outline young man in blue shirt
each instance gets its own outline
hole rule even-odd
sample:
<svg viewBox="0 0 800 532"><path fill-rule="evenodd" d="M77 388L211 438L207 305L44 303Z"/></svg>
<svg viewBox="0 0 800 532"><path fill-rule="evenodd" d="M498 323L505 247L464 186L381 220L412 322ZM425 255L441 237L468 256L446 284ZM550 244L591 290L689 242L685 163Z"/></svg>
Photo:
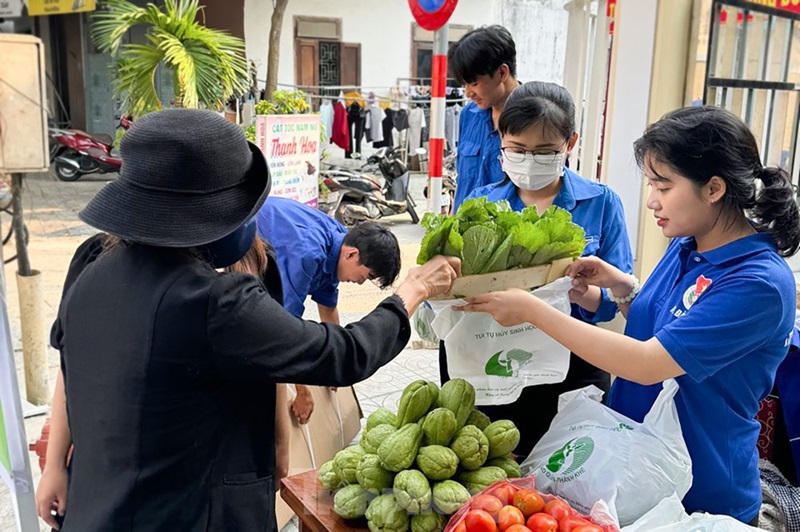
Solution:
<svg viewBox="0 0 800 532"><path fill-rule="evenodd" d="M302 317L308 295L317 303L320 321L339 325L338 302L338 283L343 282L363 283L373 279L382 289L390 286L396 279L400 270L400 250L396 237L383 225L376 223L365 223L348 230L338 222L318 210L294 200L277 197L268 197L257 215L258 234L272 245L275 251L283 286L284 307L295 316ZM313 401L307 386L296 385L298 396L291 409L300 423L307 423L313 410Z"/></svg>
<svg viewBox="0 0 800 532"><path fill-rule="evenodd" d="M497 128L498 119L511 92L520 84L516 78L516 53L515 44L509 31L502 26L495 25L472 30L452 46L448 54L451 75L464 86L465 94L471 101L460 114L457 163L457 185L452 212L456 212L461 203L477 188L502 181L504 176L500 163L500 138Z"/></svg>

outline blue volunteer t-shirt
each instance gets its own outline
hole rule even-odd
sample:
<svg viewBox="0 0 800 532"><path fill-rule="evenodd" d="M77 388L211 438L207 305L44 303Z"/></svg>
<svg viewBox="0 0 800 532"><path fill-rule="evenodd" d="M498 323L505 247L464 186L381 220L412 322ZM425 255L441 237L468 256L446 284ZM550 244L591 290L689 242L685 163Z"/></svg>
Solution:
<svg viewBox="0 0 800 532"><path fill-rule="evenodd" d="M456 163L457 171L457 184L453 208L454 213L462 202L478 188L494 183L501 182L505 177L499 160L501 144L499 132L495 129L492 117L492 109L481 109L473 102L469 102L459 116L459 129L458 152Z"/></svg>
<svg viewBox="0 0 800 532"><path fill-rule="evenodd" d="M597 256L627 273L632 272L633 259L626 227L623 207L620 199L615 192L605 185L590 181L565 168L561 189L555 197L553 204L570 212L574 223L578 224L585 230L587 243L583 256ZM486 196L489 201L507 200L514 211L522 211L525 207L517 192L517 188L512 181L506 179L499 183L479 188L471 193L468 199ZM603 299L596 313L588 312L576 305L572 305L572 316L589 323L597 323L609 321L614 318L617 311L617 305L608 299L607 290L602 289Z"/></svg>
<svg viewBox="0 0 800 532"><path fill-rule="evenodd" d="M295 316L302 317L305 299L310 295L314 301L321 305L332 308L338 305L338 288L337 265L343 241L347 231L341 224L318 210L295 200L270 196L257 214L257 233L270 242L275 250L284 292L284 307Z"/></svg>
<svg viewBox="0 0 800 532"><path fill-rule="evenodd" d="M771 390L778 366L787 354L795 316L795 282L789 267L777 252L771 236L757 233L705 253L698 253L693 238L675 239L629 309L626 335L644 341L655 336L686 374L677 379L680 389L675 399L683 433L693 464L693 484L683 501L688 512L702 511L730 516L749 523L758 513L762 499L759 479L757 441L761 426L755 418L760 402ZM637 421L642 421L652 405L662 385L643 386L617 378L609 391L608 406Z"/></svg>

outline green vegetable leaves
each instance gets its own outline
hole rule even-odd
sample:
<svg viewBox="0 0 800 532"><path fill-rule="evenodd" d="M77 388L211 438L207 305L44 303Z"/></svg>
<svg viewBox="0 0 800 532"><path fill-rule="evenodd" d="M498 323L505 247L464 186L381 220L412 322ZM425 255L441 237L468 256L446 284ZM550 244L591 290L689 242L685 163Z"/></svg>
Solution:
<svg viewBox="0 0 800 532"><path fill-rule="evenodd" d="M496 233L493 228L483 225L476 225L467 230L463 235L462 266L462 273L465 275L472 275L482 273L484 268L488 263L496 246Z"/></svg>
<svg viewBox="0 0 800 532"><path fill-rule="evenodd" d="M472 275L547 264L559 259L580 257L586 244L584 229L573 223L570 212L553 205L540 216L535 207L527 207L521 212L512 211L509 203L504 200L492 203L483 197L464 201L456 215L451 217L429 213L424 216L421 223L427 230L422 242L417 262L423 264L438 254L461 257L463 275Z"/></svg>

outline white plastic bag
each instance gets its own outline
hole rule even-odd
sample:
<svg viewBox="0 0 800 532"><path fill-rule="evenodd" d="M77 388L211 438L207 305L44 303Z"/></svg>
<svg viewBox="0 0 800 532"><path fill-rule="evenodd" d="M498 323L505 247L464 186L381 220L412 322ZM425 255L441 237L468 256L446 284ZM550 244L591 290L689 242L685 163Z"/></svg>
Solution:
<svg viewBox="0 0 800 532"><path fill-rule="evenodd" d="M436 316L432 323L435 334L444 341L446 347L448 372L451 378L463 378L472 384L476 391L476 403L480 405L496 405L512 403L519 397L523 388L533 385L562 382L566 377L569 366L570 351L532 325L526 324L510 327L501 326L488 313L470 313L453 310L453 306L464 304L464 300L430 301ZM563 278L533 291L536 296L564 313L570 313L568 292L571 287L571 279Z"/></svg>
<svg viewBox="0 0 800 532"><path fill-rule="evenodd" d="M644 515L665 498L676 492L681 499L692 485L691 461L683 437L674 401L679 385L673 380L668 380L642 423L638 423L599 403L602 392L593 386L564 395L571 398L562 404L548 431L542 438L522 465L523 474L536 474L537 485L542 491L560 496L570 502L579 512L588 513L597 500L606 501L615 512L621 525L629 525Z"/></svg>
<svg viewBox="0 0 800 532"><path fill-rule="evenodd" d="M439 339L434 331L432 327L432 323L436 315L430 304L427 301L420 305L413 315L411 321L414 325L416 331L422 340L438 343Z"/></svg>
<svg viewBox="0 0 800 532"><path fill-rule="evenodd" d="M695 513L690 516L686 514L678 496L674 494L663 500L654 508L633 524L622 529L622 532L748 532L761 530L750 526L730 517L700 513Z"/></svg>

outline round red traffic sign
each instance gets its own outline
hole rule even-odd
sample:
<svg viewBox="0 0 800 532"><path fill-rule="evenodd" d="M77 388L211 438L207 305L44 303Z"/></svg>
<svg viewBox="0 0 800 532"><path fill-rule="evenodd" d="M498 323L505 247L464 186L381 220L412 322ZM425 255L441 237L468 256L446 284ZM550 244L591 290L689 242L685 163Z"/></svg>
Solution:
<svg viewBox="0 0 800 532"><path fill-rule="evenodd" d="M448 21L454 10L457 4L458 0L408 0L411 11L414 18L421 27L427 30L432 31L438 30Z"/></svg>

